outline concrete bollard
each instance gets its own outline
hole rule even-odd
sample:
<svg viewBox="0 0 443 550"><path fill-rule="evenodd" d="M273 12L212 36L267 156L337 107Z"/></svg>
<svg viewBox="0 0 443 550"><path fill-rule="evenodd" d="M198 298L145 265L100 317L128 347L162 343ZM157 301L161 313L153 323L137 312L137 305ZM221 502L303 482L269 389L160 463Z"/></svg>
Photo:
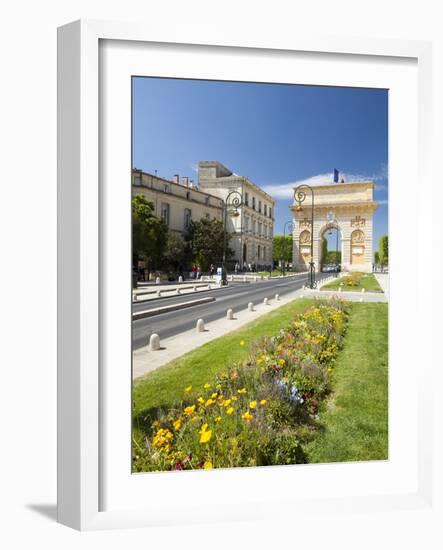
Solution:
<svg viewBox="0 0 443 550"><path fill-rule="evenodd" d="M156 293L157 298L158 297L162 297L160 296L162 295L160 290L159 289Z"/></svg>
<svg viewBox="0 0 443 550"><path fill-rule="evenodd" d="M278 301L280 300L279 294L275 294L275 300Z"/></svg>
<svg viewBox="0 0 443 550"><path fill-rule="evenodd" d="M204 332L205 330L204 320L199 318L196 324L196 331L199 332Z"/></svg>
<svg viewBox="0 0 443 550"><path fill-rule="evenodd" d="M211 290L212 289L212 285L210 284L208 284L208 290Z"/></svg>
<svg viewBox="0 0 443 550"><path fill-rule="evenodd" d="M269 305L269 301L267 297L265 297L263 301L264 305Z"/></svg>
<svg viewBox="0 0 443 550"><path fill-rule="evenodd" d="M254 311L254 306L252 302L249 302L248 305L248 311Z"/></svg>
<svg viewBox="0 0 443 550"><path fill-rule="evenodd" d="M258 277L256 276L254 276L254 282L257 282L258 281Z"/></svg>
<svg viewBox="0 0 443 550"><path fill-rule="evenodd" d="M365 292L365 288L362 288L361 291L363 294Z"/></svg>
<svg viewBox="0 0 443 550"><path fill-rule="evenodd" d="M362 302L363 302L363 298L360 298L359 301Z"/></svg>
<svg viewBox="0 0 443 550"><path fill-rule="evenodd" d="M244 274L243 278L243 282L247 282L247 278Z"/></svg>
<svg viewBox="0 0 443 550"><path fill-rule="evenodd" d="M300 294L300 298L303 299L304 297L303 293L301 296Z"/></svg>
<svg viewBox="0 0 443 550"><path fill-rule="evenodd" d="M137 301L137 294L133 294L133 301Z"/></svg>
<svg viewBox="0 0 443 550"><path fill-rule="evenodd" d="M157 284L157 285L161 283L160 278L161 277L156 277L155 284Z"/></svg>
<svg viewBox="0 0 443 550"><path fill-rule="evenodd" d="M180 275L178 279L179 284L180 283L183 283L183 276Z"/></svg>
<svg viewBox="0 0 443 550"><path fill-rule="evenodd" d="M198 291L198 287L196 286L194 286L193 289L194 292L197 292Z"/></svg>
<svg viewBox="0 0 443 550"><path fill-rule="evenodd" d="M229 320L233 320L234 318L234 314L232 309L228 309L227 312L227 316L225 317Z"/></svg>
<svg viewBox="0 0 443 550"><path fill-rule="evenodd" d="M176 294L179 295L181 294L181 291L178 287L176 290Z"/></svg>
<svg viewBox="0 0 443 550"><path fill-rule="evenodd" d="M149 347L150 351L155 351L160 350L160 338L158 334L152 333L149 340Z"/></svg>
<svg viewBox="0 0 443 550"><path fill-rule="evenodd" d="M342 287L339 287L338 291L341 292L342 292Z"/></svg>

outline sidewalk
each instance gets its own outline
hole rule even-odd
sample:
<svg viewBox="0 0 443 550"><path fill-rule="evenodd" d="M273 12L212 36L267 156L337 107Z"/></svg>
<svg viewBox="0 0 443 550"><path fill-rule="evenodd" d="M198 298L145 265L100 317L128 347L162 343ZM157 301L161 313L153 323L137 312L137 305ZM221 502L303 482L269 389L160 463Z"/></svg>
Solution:
<svg viewBox="0 0 443 550"><path fill-rule="evenodd" d="M389 300L389 274L387 273L374 273L374 276L385 294L388 300Z"/></svg>
<svg viewBox="0 0 443 550"><path fill-rule="evenodd" d="M157 351L150 351L148 345L133 351L133 378L135 379L162 366L179 357L215 339L241 327L246 324L284 305L297 298L308 294L302 288L281 297L277 302L270 291L269 305L262 303L254 306L254 312L247 309L239 311L234 311L234 320L229 320L224 317L210 323L205 324L205 332L199 332L192 329L175 336L161 340L161 349Z"/></svg>

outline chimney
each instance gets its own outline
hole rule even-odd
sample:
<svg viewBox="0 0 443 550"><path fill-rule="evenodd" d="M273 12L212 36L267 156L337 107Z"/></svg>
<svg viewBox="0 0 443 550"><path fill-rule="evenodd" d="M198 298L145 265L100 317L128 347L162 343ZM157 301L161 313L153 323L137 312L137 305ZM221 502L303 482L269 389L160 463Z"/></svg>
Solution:
<svg viewBox="0 0 443 550"><path fill-rule="evenodd" d="M172 179L173 182L177 184L179 183L179 175L177 174L175 174Z"/></svg>
<svg viewBox="0 0 443 550"><path fill-rule="evenodd" d="M186 186L187 188L189 180L188 176L183 176L182 181L183 186Z"/></svg>

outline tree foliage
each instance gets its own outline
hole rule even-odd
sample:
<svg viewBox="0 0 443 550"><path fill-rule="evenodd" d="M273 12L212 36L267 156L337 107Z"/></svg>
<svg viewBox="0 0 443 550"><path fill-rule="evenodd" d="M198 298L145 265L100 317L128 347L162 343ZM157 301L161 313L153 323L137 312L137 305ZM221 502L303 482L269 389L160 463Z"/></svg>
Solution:
<svg viewBox="0 0 443 550"><path fill-rule="evenodd" d="M132 214L133 260L135 265L139 258L146 260L149 266L154 269L160 266L165 248L168 231L167 225L160 219L153 214L154 209L153 203L141 194L136 194L132 200Z"/></svg>
<svg viewBox="0 0 443 550"><path fill-rule="evenodd" d="M187 252L186 243L183 237L179 234L173 232L169 232L167 238L164 254L164 259L165 267L178 271L180 268L186 264L187 256Z"/></svg>
<svg viewBox="0 0 443 550"><path fill-rule="evenodd" d="M203 218L197 221L191 221L186 237L190 253L193 261L199 265L203 271L207 271L211 264L221 264L223 256L224 236L224 230L222 222L215 219L211 220ZM229 247L229 242L233 236L227 233L226 252L226 259L233 257L233 251Z"/></svg>
<svg viewBox="0 0 443 550"><path fill-rule="evenodd" d="M292 235L282 236L284 235L274 235L273 240L273 260L277 262L280 261L284 261L287 263L292 262Z"/></svg>
<svg viewBox="0 0 443 550"><path fill-rule="evenodd" d="M379 250L378 251L380 263L384 265L388 265L389 263L389 254L388 235L385 235L380 237L378 245Z"/></svg>

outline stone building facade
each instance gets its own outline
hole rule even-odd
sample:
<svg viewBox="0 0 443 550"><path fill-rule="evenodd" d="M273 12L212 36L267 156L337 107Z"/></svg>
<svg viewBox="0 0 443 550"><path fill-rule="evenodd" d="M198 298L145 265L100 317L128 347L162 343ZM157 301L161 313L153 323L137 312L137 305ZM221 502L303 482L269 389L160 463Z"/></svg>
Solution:
<svg viewBox="0 0 443 550"><path fill-rule="evenodd" d="M200 161L198 165L198 181L200 190L226 201L230 193L234 191L240 195L243 204L236 210L234 217L228 208L227 217L227 230L233 235L229 245L234 251L234 257L230 263L238 263L241 268L251 265L259 269L272 266L273 248L274 212L275 202L272 197L246 177L237 175L218 161Z"/></svg>
<svg viewBox="0 0 443 550"><path fill-rule="evenodd" d="M180 183L178 174L171 180L165 179L149 173L134 169L132 173L132 196L142 194L154 204L154 215L164 220L170 230L181 234L185 234L191 220L197 221L203 218L223 220L223 201L218 197L198 189L187 177L183 177Z"/></svg>
<svg viewBox="0 0 443 550"><path fill-rule="evenodd" d="M316 271L321 270L322 260L322 238L330 228L338 229L341 239L341 263L342 271L354 271L371 272L373 260L373 214L377 207L377 202L373 200L374 182L350 182L346 183L316 186L312 187L314 194L314 228L311 227L311 194L306 188L306 199L302 202L300 211L296 202L290 207L293 214L293 262L297 271L302 271L307 269L311 256L311 239L313 234L313 259Z"/></svg>

